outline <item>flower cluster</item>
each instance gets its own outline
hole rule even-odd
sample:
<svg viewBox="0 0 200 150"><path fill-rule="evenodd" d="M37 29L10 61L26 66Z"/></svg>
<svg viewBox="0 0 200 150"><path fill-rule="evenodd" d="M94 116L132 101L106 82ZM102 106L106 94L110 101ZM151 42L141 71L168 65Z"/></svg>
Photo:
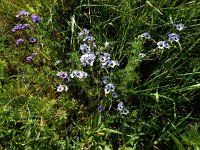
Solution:
<svg viewBox="0 0 200 150"><path fill-rule="evenodd" d="M91 51L95 49L93 48L96 48L95 39L93 36L89 36L89 31L87 29L83 29L79 34L80 37L82 37L82 40L84 43L80 45L80 49L82 54L83 54L80 59L80 61L83 66L88 66L86 65L93 66L94 63L97 57L98 53L98 52L95 53ZM104 52L100 54L99 58L101 65L102 68L107 68L105 67L114 68L115 66L119 66L119 62L116 60L111 60L110 58L110 54L106 52ZM105 44L105 48L106 48L110 45L109 44L107 41Z"/></svg>
<svg viewBox="0 0 200 150"><path fill-rule="evenodd" d="M117 109L121 115L126 115L130 112L129 111L124 105L123 102L120 102L117 107Z"/></svg>
<svg viewBox="0 0 200 150"><path fill-rule="evenodd" d="M110 54L105 52L103 52L102 54L101 52L100 58L99 58L101 63L101 67L104 68L109 67L110 68L114 68L115 66L119 66L119 62L116 60L110 60Z"/></svg>
<svg viewBox="0 0 200 150"><path fill-rule="evenodd" d="M18 18L22 18L26 16L29 16L31 14L28 12L23 10L19 12L20 13L15 16Z"/></svg>
<svg viewBox="0 0 200 150"><path fill-rule="evenodd" d="M25 30L29 28L30 28L30 24L17 24L17 25L13 27L12 32L16 32L16 31L24 29Z"/></svg>
<svg viewBox="0 0 200 150"><path fill-rule="evenodd" d="M16 15L16 17L22 19L22 18L30 15L31 13L23 10L19 12L20 13ZM32 14L30 18L31 21L36 24L40 22L41 20L39 16L34 14Z"/></svg>
<svg viewBox="0 0 200 150"><path fill-rule="evenodd" d="M17 25L12 28L12 32L15 32L21 30L26 30L30 28L30 24L22 24L18 23ZM34 14L30 17L30 19L31 21L36 24L40 22L41 20L39 16ZM21 19L26 16L30 16L28 15L32 14L26 11L20 11L20 13L16 15L16 17ZM38 42L36 38L31 37L27 39L29 40L28 41L33 44L37 43ZM19 38L16 42L17 45L24 42L26 41L22 38ZM42 43L38 43L39 48L40 47L43 47L43 44Z"/></svg>
<svg viewBox="0 0 200 150"><path fill-rule="evenodd" d="M90 54L85 54L81 56L80 60L82 65L85 66L90 65L88 66L93 66L93 64L96 58L96 55L92 53L88 53Z"/></svg>
<svg viewBox="0 0 200 150"><path fill-rule="evenodd" d="M70 75L71 78L75 78L74 77L82 79L80 78L86 78L88 75L86 72L82 71L73 70L71 74Z"/></svg>

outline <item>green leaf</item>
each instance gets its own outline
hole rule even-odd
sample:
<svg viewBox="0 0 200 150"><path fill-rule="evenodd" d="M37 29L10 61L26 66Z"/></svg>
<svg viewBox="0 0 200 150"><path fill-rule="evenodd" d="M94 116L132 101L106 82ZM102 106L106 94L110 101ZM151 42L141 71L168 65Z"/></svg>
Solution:
<svg viewBox="0 0 200 150"><path fill-rule="evenodd" d="M174 142L175 143L178 150L185 150L184 146L182 144L173 134L169 133L171 138Z"/></svg>

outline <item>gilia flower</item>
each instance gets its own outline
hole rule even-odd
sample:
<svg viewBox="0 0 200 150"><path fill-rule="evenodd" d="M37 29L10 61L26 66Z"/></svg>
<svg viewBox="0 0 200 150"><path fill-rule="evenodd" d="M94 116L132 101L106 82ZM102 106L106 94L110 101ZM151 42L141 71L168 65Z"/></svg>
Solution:
<svg viewBox="0 0 200 150"><path fill-rule="evenodd" d="M98 109L98 112L102 112L104 108L103 107L102 105L99 105L97 109Z"/></svg>
<svg viewBox="0 0 200 150"><path fill-rule="evenodd" d="M110 60L108 63L108 67L114 68L115 66L119 66L119 64L117 60Z"/></svg>
<svg viewBox="0 0 200 150"><path fill-rule="evenodd" d="M37 15L32 15L30 18L32 22L36 24L40 22L41 20L39 16Z"/></svg>
<svg viewBox="0 0 200 150"><path fill-rule="evenodd" d="M24 41L25 40L21 38L17 40L16 43L17 44L23 43Z"/></svg>
<svg viewBox="0 0 200 150"><path fill-rule="evenodd" d="M105 93L106 94L107 94L114 91L115 90L115 86L114 85L110 83L111 84L107 84L104 89Z"/></svg>
<svg viewBox="0 0 200 150"><path fill-rule="evenodd" d="M186 26L182 23L178 23L180 24L173 24L174 27L176 27L176 29L180 31L184 29L185 27Z"/></svg>
<svg viewBox="0 0 200 150"><path fill-rule="evenodd" d="M147 32L144 33L139 36L146 39L150 39L151 37L151 35Z"/></svg>
<svg viewBox="0 0 200 150"><path fill-rule="evenodd" d="M67 93L68 89L68 86L64 85L60 85L58 86L57 87L57 92L62 92L64 89Z"/></svg>
<svg viewBox="0 0 200 150"><path fill-rule="evenodd" d="M169 48L169 44L165 41L160 41L157 43L157 47L160 49Z"/></svg>
<svg viewBox="0 0 200 150"><path fill-rule="evenodd" d="M66 72L59 72L58 71L57 76L63 79L66 79L68 76Z"/></svg>
<svg viewBox="0 0 200 150"><path fill-rule="evenodd" d="M168 35L169 39L168 40L172 42L175 41L175 42L179 42L180 38L180 36L179 35L175 33L172 33Z"/></svg>

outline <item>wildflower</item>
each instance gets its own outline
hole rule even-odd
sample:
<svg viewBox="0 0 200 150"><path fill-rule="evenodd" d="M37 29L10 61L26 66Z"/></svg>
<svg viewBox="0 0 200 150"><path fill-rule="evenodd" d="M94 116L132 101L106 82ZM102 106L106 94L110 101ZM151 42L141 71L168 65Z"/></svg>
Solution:
<svg viewBox="0 0 200 150"><path fill-rule="evenodd" d="M81 44L80 47L80 51L81 49L82 54L86 54L90 52L90 47L85 44Z"/></svg>
<svg viewBox="0 0 200 150"><path fill-rule="evenodd" d="M93 64L96 58L96 55L92 53L88 54L85 54L81 56L80 60L83 66L84 66L88 65L93 66Z"/></svg>
<svg viewBox="0 0 200 150"><path fill-rule="evenodd" d="M22 27L22 29L26 29L25 30L29 28L30 28L30 24L24 24Z"/></svg>
<svg viewBox="0 0 200 150"><path fill-rule="evenodd" d="M104 89L105 93L106 94L107 94L115 90L115 86L114 85L110 83L111 84L107 84Z"/></svg>
<svg viewBox="0 0 200 150"><path fill-rule="evenodd" d="M22 18L24 16L29 16L31 14L28 12L23 10L21 11L20 12L20 13L15 16L18 18Z"/></svg>
<svg viewBox="0 0 200 150"><path fill-rule="evenodd" d="M113 91L112 96L115 100L117 98L117 94L118 93L114 92Z"/></svg>
<svg viewBox="0 0 200 150"><path fill-rule="evenodd" d="M144 58L142 57L146 57L146 54L144 53L139 53L139 57Z"/></svg>
<svg viewBox="0 0 200 150"><path fill-rule="evenodd" d="M180 36L179 35L175 33L172 33L168 35L169 39L168 40L172 42L175 41L175 42L179 42L180 38Z"/></svg>
<svg viewBox="0 0 200 150"><path fill-rule="evenodd" d="M67 87L69 86L63 85L59 85L57 88L57 92L62 92L64 90L67 92L69 88Z"/></svg>
<svg viewBox="0 0 200 150"><path fill-rule="evenodd" d="M157 47L160 49L169 48L169 44L165 41L160 41L157 43Z"/></svg>
<svg viewBox="0 0 200 150"><path fill-rule="evenodd" d="M70 75L71 78L77 77L78 78L86 78L88 75L86 72L82 71L73 70L71 74Z"/></svg>
<svg viewBox="0 0 200 150"><path fill-rule="evenodd" d="M38 43L38 45L41 49L44 45L43 43Z"/></svg>
<svg viewBox="0 0 200 150"><path fill-rule="evenodd" d="M173 24L174 27L176 27L176 29L180 31L184 29L185 27L186 26L182 23L178 23L180 24Z"/></svg>
<svg viewBox="0 0 200 150"><path fill-rule="evenodd" d="M17 25L13 27L12 32L15 32L22 29L23 25L21 24L17 24Z"/></svg>
<svg viewBox="0 0 200 150"><path fill-rule="evenodd" d="M87 36L82 40L88 42L89 43L93 43L95 40L96 39L92 36Z"/></svg>
<svg viewBox="0 0 200 150"><path fill-rule="evenodd" d="M119 64L117 60L110 60L108 63L108 67L114 68L115 66L119 66Z"/></svg>
<svg viewBox="0 0 200 150"><path fill-rule="evenodd" d="M120 111L124 108L124 106L123 102L120 102L117 107L117 110Z"/></svg>
<svg viewBox="0 0 200 150"><path fill-rule="evenodd" d="M151 37L151 35L147 32L144 33L139 36L146 39L150 39Z"/></svg>
<svg viewBox="0 0 200 150"><path fill-rule="evenodd" d="M21 38L17 40L16 43L17 44L23 43L24 41L25 40Z"/></svg>
<svg viewBox="0 0 200 150"><path fill-rule="evenodd" d="M29 56L26 58L27 61L31 61L33 58L33 56Z"/></svg>
<svg viewBox="0 0 200 150"><path fill-rule="evenodd" d="M32 53L31 57L32 56L34 57L38 54L36 53Z"/></svg>
<svg viewBox="0 0 200 150"><path fill-rule="evenodd" d="M97 109L98 109L98 112L102 112L104 108L103 107L102 105L99 105Z"/></svg>
<svg viewBox="0 0 200 150"><path fill-rule="evenodd" d="M105 78L101 81L105 84L107 84L108 80L110 79L109 76L105 76L102 78Z"/></svg>
<svg viewBox="0 0 200 150"><path fill-rule="evenodd" d="M105 52L103 52L100 56L100 62L103 62L101 63L108 61L106 60L110 60L110 54Z"/></svg>
<svg viewBox="0 0 200 150"><path fill-rule="evenodd" d="M66 72L59 72L58 71L57 76L63 79L66 79L68 76Z"/></svg>
<svg viewBox="0 0 200 150"><path fill-rule="evenodd" d="M121 115L127 115L129 112L129 110L125 107L124 107L119 111Z"/></svg>
<svg viewBox="0 0 200 150"><path fill-rule="evenodd" d="M57 65L62 61L58 60L53 64L55 65Z"/></svg>
<svg viewBox="0 0 200 150"><path fill-rule="evenodd" d="M109 42L105 42L104 46L106 47L104 48L108 48L109 46Z"/></svg>
<svg viewBox="0 0 200 150"><path fill-rule="evenodd" d="M121 115L126 115L130 112L129 111L126 107L125 108L123 102L120 102L118 105L117 109Z"/></svg>
<svg viewBox="0 0 200 150"><path fill-rule="evenodd" d="M32 22L36 24L40 22L41 20L39 16L37 15L32 15L30 19L31 19Z"/></svg>
<svg viewBox="0 0 200 150"><path fill-rule="evenodd" d="M89 29L88 31L85 27L79 34L79 36L87 36L89 33Z"/></svg>
<svg viewBox="0 0 200 150"><path fill-rule="evenodd" d="M30 43L36 43L37 41L37 39L32 37L30 37L29 40Z"/></svg>

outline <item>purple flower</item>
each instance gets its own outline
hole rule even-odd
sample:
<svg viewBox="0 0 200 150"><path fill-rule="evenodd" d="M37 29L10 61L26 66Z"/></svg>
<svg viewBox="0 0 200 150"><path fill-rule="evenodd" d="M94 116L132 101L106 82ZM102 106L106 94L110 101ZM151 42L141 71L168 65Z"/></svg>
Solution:
<svg viewBox="0 0 200 150"><path fill-rule="evenodd" d="M24 24L22 27L22 29L26 29L25 30L29 28L30 28L30 24Z"/></svg>
<svg viewBox="0 0 200 150"><path fill-rule="evenodd" d="M98 109L98 112L102 112L104 109L102 105L99 105L97 109Z"/></svg>
<svg viewBox="0 0 200 150"><path fill-rule="evenodd" d="M21 24L17 24L17 25L13 27L12 32L15 32L22 29L23 25Z"/></svg>
<svg viewBox="0 0 200 150"><path fill-rule="evenodd" d="M85 27L79 34L79 36L87 36L89 33L89 29L88 31Z"/></svg>
<svg viewBox="0 0 200 150"><path fill-rule="evenodd" d="M41 49L44 45L43 43L38 43L38 45Z"/></svg>
<svg viewBox="0 0 200 150"><path fill-rule="evenodd" d="M41 20L39 16L37 15L32 15L30 19L31 19L32 22L36 24L40 22Z"/></svg>
<svg viewBox="0 0 200 150"><path fill-rule="evenodd" d="M57 76L61 78L66 79L68 76L66 72L59 72L58 71Z"/></svg>
<svg viewBox="0 0 200 150"><path fill-rule="evenodd" d="M20 11L20 13L15 16L18 18L22 18L24 16L29 16L31 14L29 12L25 11Z"/></svg>
<svg viewBox="0 0 200 150"><path fill-rule="evenodd" d="M30 37L29 40L30 43L36 43L37 41L37 39L32 37Z"/></svg>
<svg viewBox="0 0 200 150"><path fill-rule="evenodd" d="M146 39L150 39L151 38L151 34L150 36L149 32L145 32L139 36Z"/></svg>
<svg viewBox="0 0 200 150"><path fill-rule="evenodd" d="M24 39L21 38L17 40L16 43L17 45L24 42Z"/></svg>
<svg viewBox="0 0 200 150"><path fill-rule="evenodd" d="M26 58L27 61L31 61L33 58L33 56L29 56Z"/></svg>
<svg viewBox="0 0 200 150"><path fill-rule="evenodd" d="M172 42L174 42L172 41L179 42L180 38L180 36L179 35L175 33L172 33L167 36L169 37L168 40Z"/></svg>

